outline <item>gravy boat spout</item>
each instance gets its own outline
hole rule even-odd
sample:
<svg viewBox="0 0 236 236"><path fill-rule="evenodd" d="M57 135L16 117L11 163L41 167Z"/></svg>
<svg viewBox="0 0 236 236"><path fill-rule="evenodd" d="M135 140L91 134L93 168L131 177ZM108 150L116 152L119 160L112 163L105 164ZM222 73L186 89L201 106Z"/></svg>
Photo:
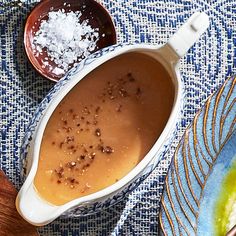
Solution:
<svg viewBox="0 0 236 236"><path fill-rule="evenodd" d="M209 20L207 14L197 12L190 17L187 21L170 39L164 46L155 46L143 44L119 44L104 49L93 54L83 61L76 67L72 69L63 79L59 81L41 103L34 116L25 136L22 148L22 156L23 162L27 163L25 176L27 177L16 199L16 205L19 212L23 218L32 224L37 225L44 225L49 223L61 215L66 216L76 216L94 213L96 211L109 207L122 199L140 184L151 172L159 162L161 158L166 152L174 137L174 130L177 123L177 118L180 117L183 98L183 92L179 67L179 60L198 39L202 33L206 30L209 25ZM154 144L139 163L134 166L127 174L116 182L96 192L75 199L62 204L53 204L45 200L37 190L35 186L35 178L38 168L40 152L45 129L53 113L60 103L67 95L81 80L99 67L104 65L109 61L117 57L130 53L138 53L146 56L159 63L169 75L173 88L173 101L170 108L170 112L160 133L155 140Z"/></svg>
<svg viewBox="0 0 236 236"><path fill-rule="evenodd" d="M18 211L25 220L34 225L39 226L44 225L48 223L52 220L56 218L63 213L63 212L59 206L55 206L45 201L39 196L34 188L34 187L33 183L31 183L22 190L17 197L16 202L16 206ZM48 216L50 216L50 221L48 220ZM27 218L24 217L27 216Z"/></svg>

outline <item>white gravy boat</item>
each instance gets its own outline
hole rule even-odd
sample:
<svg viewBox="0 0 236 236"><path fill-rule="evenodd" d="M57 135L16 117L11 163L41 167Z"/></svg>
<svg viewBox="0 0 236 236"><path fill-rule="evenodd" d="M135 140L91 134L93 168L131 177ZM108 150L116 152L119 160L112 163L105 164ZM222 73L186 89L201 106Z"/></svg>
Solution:
<svg viewBox="0 0 236 236"><path fill-rule="evenodd" d="M25 220L35 225L44 225L49 223L61 215L76 216L83 214L87 214L103 208L108 207L120 200L128 193L132 191L156 166L164 152L165 147L171 142L170 135L176 123L177 117L180 113L183 93L179 68L179 60L198 39L202 33L206 30L209 25L209 20L207 14L197 12L191 16L188 20L170 39L164 46L155 46L143 44L127 45L121 44L112 46L104 49L92 55L79 64L76 68L72 69L65 78L58 82L53 89L41 103L26 133L26 143L23 147L23 156L27 161L26 179L16 199L16 206L18 211ZM134 51L144 53L159 61L165 68L172 78L175 89L175 98L171 113L165 128L156 142L139 164L124 177L116 183L98 192L74 200L60 206L56 206L49 203L42 199L38 194L33 184L38 164L40 148L44 130L51 115L61 101L75 85L89 73L105 62L117 56L125 53ZM89 211L85 208L89 206Z"/></svg>

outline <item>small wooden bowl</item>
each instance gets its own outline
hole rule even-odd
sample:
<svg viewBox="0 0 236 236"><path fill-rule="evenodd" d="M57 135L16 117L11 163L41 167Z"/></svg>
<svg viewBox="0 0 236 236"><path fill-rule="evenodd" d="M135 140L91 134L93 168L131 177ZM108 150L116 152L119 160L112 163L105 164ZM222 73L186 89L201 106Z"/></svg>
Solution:
<svg viewBox="0 0 236 236"><path fill-rule="evenodd" d="M43 76L53 81L57 81L64 76L63 74L59 75L52 73L52 70L56 67L55 63L49 60L49 65L53 68L50 71L47 65L46 68L43 63L43 59L48 56L46 50L43 50L42 54L37 56L36 55L33 42L35 33L38 31L42 20L48 20L48 13L51 11L58 11L59 9L63 9L67 12L72 11L81 11L82 13L81 20L88 19L92 28L99 28L99 39L97 43L97 46L94 52L102 48L112 45L116 43L116 33L114 25L112 20L109 14L106 9L94 0L45 0L36 5L36 6L31 12L27 19L25 26L24 33L24 40L25 50L28 57L31 63L36 70Z"/></svg>

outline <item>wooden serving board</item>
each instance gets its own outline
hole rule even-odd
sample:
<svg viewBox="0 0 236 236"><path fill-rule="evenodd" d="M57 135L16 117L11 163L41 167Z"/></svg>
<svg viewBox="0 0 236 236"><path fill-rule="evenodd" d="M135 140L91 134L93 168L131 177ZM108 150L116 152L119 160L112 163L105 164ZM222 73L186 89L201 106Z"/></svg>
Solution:
<svg viewBox="0 0 236 236"><path fill-rule="evenodd" d="M15 200L17 195L17 191L13 185L7 178L3 171L1 169L0 172L0 235L3 236L39 236L35 227L26 222L18 213L15 206Z"/></svg>

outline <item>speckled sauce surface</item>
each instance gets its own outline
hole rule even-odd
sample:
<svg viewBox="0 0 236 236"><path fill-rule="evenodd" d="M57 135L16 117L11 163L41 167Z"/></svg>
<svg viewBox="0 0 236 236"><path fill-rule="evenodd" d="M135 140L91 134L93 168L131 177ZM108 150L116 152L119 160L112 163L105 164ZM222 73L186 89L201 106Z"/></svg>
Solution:
<svg viewBox="0 0 236 236"><path fill-rule="evenodd" d="M100 2L106 7L113 17L117 31L119 42L143 42L159 44L163 44L190 15L196 11L204 11L210 16L210 27L206 32L181 61L180 70L182 74L185 88L184 111L178 125L175 139L168 152L162 159L155 171L132 193L123 201L106 210L93 215L80 217L76 219L59 219L44 227L39 228L40 235L158 235L158 217L160 198L166 173L175 148L186 127L191 123L196 112L204 103L207 97L211 94L230 76L235 73L236 64L235 59L236 34L235 30L236 26L235 17L236 6L233 0L211 0L207 1L199 0L190 1L186 0L147 0L113 1L105 0ZM0 4L0 26L1 34L0 47L1 77L0 86L1 98L0 102L1 126L0 166L10 178L18 189L21 185L19 162L19 153L23 135L26 128L37 106L53 85L53 83L40 77L32 68L25 55L23 48L23 31L24 23L29 12L35 5L37 1L23 1L19 4L3 0Z"/></svg>
<svg viewBox="0 0 236 236"><path fill-rule="evenodd" d="M174 86L171 78L161 64L149 56L139 53L125 53L101 65L83 79L67 94L54 111L46 126L41 146L38 169L35 177L34 184L40 195L53 204L61 205L71 200L97 192L117 182L130 172L145 156L157 140L165 126L174 102Z"/></svg>

